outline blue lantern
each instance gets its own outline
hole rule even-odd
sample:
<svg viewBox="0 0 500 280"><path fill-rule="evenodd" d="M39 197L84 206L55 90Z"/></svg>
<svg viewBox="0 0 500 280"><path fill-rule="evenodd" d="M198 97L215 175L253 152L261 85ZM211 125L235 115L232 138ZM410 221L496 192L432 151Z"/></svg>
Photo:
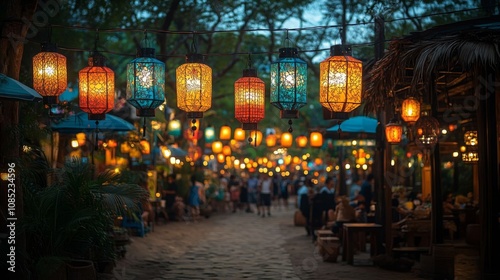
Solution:
<svg viewBox="0 0 500 280"><path fill-rule="evenodd" d="M271 104L280 109L280 118L298 118L298 110L307 103L307 66L306 62L297 57L298 52L296 48L281 48L279 51L279 59L271 64L271 77L270 98ZM291 124L293 121L289 120L290 127L288 131L292 132Z"/></svg>
<svg viewBox="0 0 500 280"><path fill-rule="evenodd" d="M137 109L137 116L144 117L155 117L155 109L165 101L165 64L162 62L154 58L155 54L155 50L152 48L141 48L138 52L138 57L127 64L127 99L129 103Z"/></svg>
<svg viewBox="0 0 500 280"><path fill-rule="evenodd" d="M205 128L204 135L206 144L207 143L212 143L215 139L215 130L213 126L208 126Z"/></svg>

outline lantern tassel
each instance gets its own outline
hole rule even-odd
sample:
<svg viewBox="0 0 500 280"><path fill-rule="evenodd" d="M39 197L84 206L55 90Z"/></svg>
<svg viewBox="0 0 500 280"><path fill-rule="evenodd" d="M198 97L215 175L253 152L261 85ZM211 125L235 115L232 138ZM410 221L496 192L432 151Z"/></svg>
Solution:
<svg viewBox="0 0 500 280"><path fill-rule="evenodd" d="M197 128L195 124L196 124L196 119L192 119L191 121L192 125L191 129L192 131L192 135L193 137Z"/></svg>
<svg viewBox="0 0 500 280"><path fill-rule="evenodd" d="M293 131L292 123L293 125L293 123L291 119L289 119L288 123L289 125L288 132L292 133Z"/></svg>

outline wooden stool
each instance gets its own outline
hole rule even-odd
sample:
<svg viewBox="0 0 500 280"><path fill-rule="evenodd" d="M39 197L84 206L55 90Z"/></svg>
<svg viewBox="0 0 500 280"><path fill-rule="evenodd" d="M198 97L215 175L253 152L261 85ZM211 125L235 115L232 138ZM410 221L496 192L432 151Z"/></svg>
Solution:
<svg viewBox="0 0 500 280"><path fill-rule="evenodd" d="M337 258L339 254L340 242L339 238L330 236L326 237L322 237L318 236L318 243L319 252L323 259L323 261L332 262L337 262Z"/></svg>

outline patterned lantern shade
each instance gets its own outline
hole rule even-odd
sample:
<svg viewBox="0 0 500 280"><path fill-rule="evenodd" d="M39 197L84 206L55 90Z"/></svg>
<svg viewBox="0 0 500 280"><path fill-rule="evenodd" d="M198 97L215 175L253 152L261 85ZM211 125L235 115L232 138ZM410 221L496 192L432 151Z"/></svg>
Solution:
<svg viewBox="0 0 500 280"><path fill-rule="evenodd" d="M234 140L239 141L245 141L245 130L241 128L236 128L234 131Z"/></svg>
<svg viewBox="0 0 500 280"><path fill-rule="evenodd" d="M276 135L274 134L270 134L266 136L266 146L269 147L274 147L276 144Z"/></svg>
<svg viewBox="0 0 500 280"><path fill-rule="evenodd" d="M345 45L336 45L331 47L330 54L331 56L320 63L320 78L319 101L322 106L331 112L344 113L350 112L360 106L362 97L362 62L356 59L351 56L351 46Z"/></svg>
<svg viewBox="0 0 500 280"><path fill-rule="evenodd" d="M296 143L299 148L303 148L307 146L308 140L307 136L301 135L296 138Z"/></svg>
<svg viewBox="0 0 500 280"><path fill-rule="evenodd" d="M222 140L230 140L231 138L231 127L227 125L222 125L224 126L221 126L219 134L219 139Z"/></svg>
<svg viewBox="0 0 500 280"><path fill-rule="evenodd" d="M234 85L234 90L235 102L234 106L235 112L235 118L241 122L244 130L257 130L257 123L263 119L265 114L265 84L261 79L257 77L257 71L254 69L245 69L243 72L243 76L236 81Z"/></svg>
<svg viewBox="0 0 500 280"><path fill-rule="evenodd" d="M153 48L142 48L138 53L138 57L127 64L127 88L126 90L128 103L135 107L137 110L137 116L142 117L155 117L155 109L165 101L165 64L162 62L154 58L155 52Z"/></svg>
<svg viewBox="0 0 500 280"><path fill-rule="evenodd" d="M289 132L285 132L281 134L281 146L284 147L291 147L293 143L293 137L291 133Z"/></svg>
<svg viewBox="0 0 500 280"><path fill-rule="evenodd" d="M263 137L263 135L261 131L255 130L253 131L251 131L249 137L248 142L253 146L258 146L261 144Z"/></svg>
<svg viewBox="0 0 500 280"><path fill-rule="evenodd" d="M419 119L420 115L420 102L416 99L412 97L409 97L403 101L401 109L401 118L407 123L411 125L414 124Z"/></svg>
<svg viewBox="0 0 500 280"><path fill-rule="evenodd" d="M203 56L198 54L188 54L186 60L187 62L176 69L177 104L178 108L187 112L187 118L202 118L205 111L211 108L212 100L212 69L207 65L203 63Z"/></svg>
<svg viewBox="0 0 500 280"><path fill-rule="evenodd" d="M311 132L310 137L310 143L311 147L321 147L323 144L323 135L319 132Z"/></svg>
<svg viewBox="0 0 500 280"><path fill-rule="evenodd" d="M212 151L214 154L218 154L222 152L223 148L223 146L222 142L218 141L216 141L212 143Z"/></svg>
<svg viewBox="0 0 500 280"><path fill-rule="evenodd" d="M58 53L55 45L49 44L43 44L41 52L33 57L33 88L42 95L44 104L48 105L57 104L57 97L64 92L67 86L67 74L66 57Z"/></svg>
<svg viewBox="0 0 500 280"><path fill-rule="evenodd" d="M434 117L423 114L418 120L415 124L416 133L416 137L415 141L417 145L426 147L431 148L437 143L440 131L439 122Z"/></svg>
<svg viewBox="0 0 500 280"><path fill-rule="evenodd" d="M477 135L477 131L466 131L464 134L464 142L466 146L475 146L478 144Z"/></svg>
<svg viewBox="0 0 500 280"><path fill-rule="evenodd" d="M298 118L298 109L307 104L307 63L297 57L298 52L296 48L281 48L279 51L279 59L271 64L270 103L279 109L280 108L281 118Z"/></svg>
<svg viewBox="0 0 500 280"><path fill-rule="evenodd" d="M402 135L403 129L402 125L395 119L393 119L386 125L385 130L386 138L388 143L393 144L397 144L401 142Z"/></svg>
<svg viewBox="0 0 500 280"><path fill-rule="evenodd" d="M114 72L109 68L104 65L105 60L103 56L96 51L88 60L89 66L86 67L79 71L79 107L85 112L89 114L89 120L101 120L105 118L105 114L111 110L114 106Z"/></svg>

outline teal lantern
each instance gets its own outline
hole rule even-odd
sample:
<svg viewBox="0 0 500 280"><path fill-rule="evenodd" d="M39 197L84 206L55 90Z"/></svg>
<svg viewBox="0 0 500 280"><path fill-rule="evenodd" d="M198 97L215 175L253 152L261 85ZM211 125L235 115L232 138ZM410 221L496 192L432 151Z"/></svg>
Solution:
<svg viewBox="0 0 500 280"><path fill-rule="evenodd" d="M212 143L215 139L215 130L213 126L209 126L207 127L206 127L204 132L205 142L208 143Z"/></svg>
<svg viewBox="0 0 500 280"><path fill-rule="evenodd" d="M281 48L279 51L279 59L271 64L271 75L270 98L271 104L280 109L280 117L290 119L289 122L290 126L289 131L292 132L291 121L292 118L298 118L298 110L307 103L307 66L306 62L297 57L298 52L296 48Z"/></svg>
<svg viewBox="0 0 500 280"><path fill-rule="evenodd" d="M142 117L155 117L155 109L165 102L165 64L162 62L154 58L155 54L155 50L152 48L141 48L138 52L138 57L127 64L127 102L137 109L137 116Z"/></svg>

